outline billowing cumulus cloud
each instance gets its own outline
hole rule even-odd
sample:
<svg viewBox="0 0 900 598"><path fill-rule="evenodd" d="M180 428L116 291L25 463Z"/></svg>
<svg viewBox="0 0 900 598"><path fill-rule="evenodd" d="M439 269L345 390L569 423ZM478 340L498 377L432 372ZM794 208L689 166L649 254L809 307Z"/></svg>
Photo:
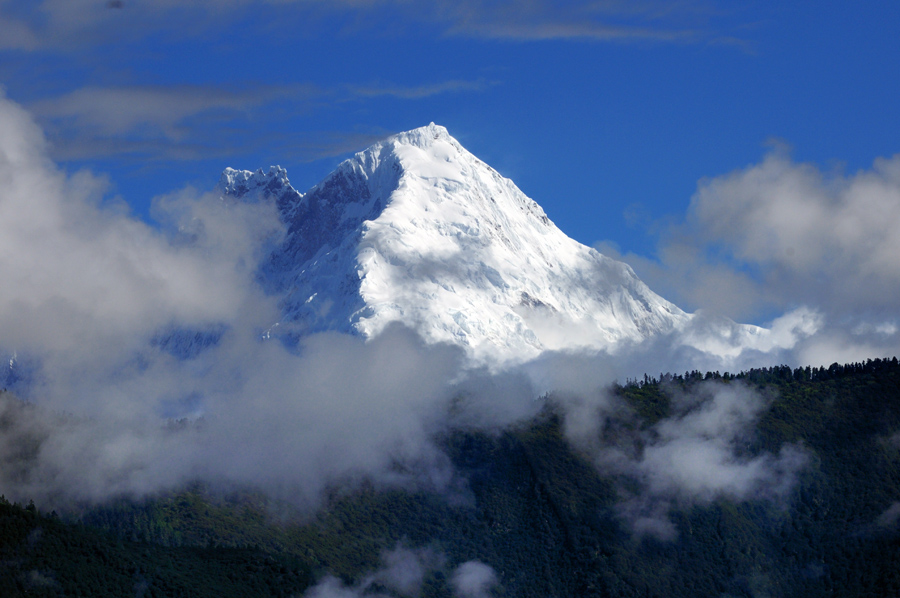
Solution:
<svg viewBox="0 0 900 598"><path fill-rule="evenodd" d="M783 148L772 151L758 164L700 182L685 222L669 230L660 246L658 262L633 255L621 256L653 287L683 305L740 319L783 310L804 310L819 319L821 332L796 345L790 363L829 364L834 361L852 361L895 354L900 346L897 321L900 292L900 268L896 259L900 246L900 156L877 159L871 167L854 173L825 172L813 165L794 162ZM617 257L614 248L602 244L600 248Z"/></svg>
<svg viewBox="0 0 900 598"><path fill-rule="evenodd" d="M705 242L722 247L732 257L765 272L765 289L783 303L793 302L819 306L831 313L844 313L856 311L894 312L897 306L897 290L900 286L900 266L896 259L900 246L900 157L876 160L871 169L848 175L824 173L812 165L795 163L781 150L768 155L761 163L733 173L701 182L691 206L692 225Z"/></svg>
<svg viewBox="0 0 900 598"><path fill-rule="evenodd" d="M0 293L0 337L7 349L40 355L49 360L69 360L80 353L86 362L105 363L137 349L136 345L163 325L182 322L197 325L234 319L250 302L263 312L275 306L263 307L266 300L244 282L255 266L251 255L259 244L249 236L261 228L278 226L274 211L259 206L247 219L255 225L237 230L225 217L207 221L205 231L189 245L172 244L164 234L128 217L114 206L98 206L103 182L85 173L68 178L44 158L42 135L23 109L5 100L0 101L0 239L0 262L5 282ZM248 211L245 206L234 206L236 211ZM185 213L191 219L199 214Z"/></svg>

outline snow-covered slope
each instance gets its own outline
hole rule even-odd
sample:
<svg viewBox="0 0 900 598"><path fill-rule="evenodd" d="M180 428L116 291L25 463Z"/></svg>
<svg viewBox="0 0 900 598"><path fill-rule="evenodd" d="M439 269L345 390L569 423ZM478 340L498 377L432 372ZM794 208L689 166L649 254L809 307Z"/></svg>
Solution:
<svg viewBox="0 0 900 598"><path fill-rule="evenodd" d="M463 148L444 128L433 124L385 139L339 165L334 172L304 195L291 186L283 169L274 166L267 172L225 170L219 188L224 197L276 201L287 230L284 242L260 268L267 290L283 295L283 319L307 331L339 330L371 337L395 320L415 329L429 342L445 341L465 346L472 357L494 361L525 360L547 349L594 348L612 350L624 342L641 340L687 327L693 317L651 291L626 264L611 259L569 238L549 220L541 208L508 180ZM728 332L756 335L761 329L739 327Z"/></svg>

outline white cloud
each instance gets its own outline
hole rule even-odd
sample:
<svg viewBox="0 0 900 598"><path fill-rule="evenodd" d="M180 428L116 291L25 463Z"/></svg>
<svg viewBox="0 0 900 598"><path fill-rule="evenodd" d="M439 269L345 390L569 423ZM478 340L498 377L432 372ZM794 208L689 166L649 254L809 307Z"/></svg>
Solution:
<svg viewBox="0 0 900 598"><path fill-rule="evenodd" d="M491 567L478 561L469 561L460 565L453 574L451 583L458 598L485 598L491 595L490 591L498 582L497 575Z"/></svg>
<svg viewBox="0 0 900 598"><path fill-rule="evenodd" d="M807 305L838 317L856 313L895 313L900 282L900 266L895 258L900 246L900 156L876 159L871 169L848 175L822 172L815 165L794 163L782 148L767 155L762 162L725 175L701 181L691 203L687 222L663 239L659 265L625 255L638 271L652 281L663 275L662 286L676 290L687 303L727 313L735 303L745 311ZM713 260L711 250L728 260ZM738 294L746 295L744 302L731 300Z"/></svg>
<svg viewBox="0 0 900 598"><path fill-rule="evenodd" d="M892 528L896 526L898 519L900 519L900 502L894 502L882 513L879 516L876 520L876 526L884 528Z"/></svg>
<svg viewBox="0 0 900 598"><path fill-rule="evenodd" d="M238 236L218 262L208 247L176 247L167 242L161 233L115 210L97 205L103 182L84 172L68 179L44 157L45 142L27 113L13 103L0 99L0 181L0 267L6 280L0 292L0 337L7 346L43 353L66 352L75 347L88 347L104 356L127 349L133 338L144 336L161 324L173 321L198 322L233 318L252 292L242 281L250 272L236 269L235 252L251 249ZM211 233L203 242L218 242L217 250L227 247Z"/></svg>
<svg viewBox="0 0 900 598"><path fill-rule="evenodd" d="M429 549L412 549L398 546L393 550L382 554L383 567L375 572L365 576L354 585L349 586L333 576L328 575L304 594L305 598L375 598L386 595L381 593L376 589L379 585L408 598L415 598L421 595L421 586L427 572L445 568L445 558ZM460 598L484 598L490 595L490 589L498 583L497 577L492 568L478 561L468 561L460 565L451 573L450 582L456 596Z"/></svg>
<svg viewBox="0 0 900 598"><path fill-rule="evenodd" d="M741 455L741 443L748 440L753 425L767 406L760 396L739 384L722 385L714 383L706 383L686 397L676 397L676 405L680 402L681 413L658 423L652 431L653 437L644 447L642 457L636 465L636 472L653 495L673 496L706 502L720 496L743 500L752 497L758 498L783 496L791 487L794 474L804 461L797 449L785 448L778 457L768 454L755 456Z"/></svg>
<svg viewBox="0 0 900 598"><path fill-rule="evenodd" d="M597 249L629 263L651 287L681 305L712 315L721 314L738 320L788 310L768 325L773 330L746 347L766 353L783 348L787 363L821 365L894 355L900 350L896 315L900 306L900 205L900 156L876 159L871 168L852 173L824 172L814 165L793 162L783 148L775 149L759 163L721 176L701 180L685 222L669 228L660 242L658 260L619 254L613 245L599 243Z"/></svg>
<svg viewBox="0 0 900 598"><path fill-rule="evenodd" d="M719 498L738 501L765 500L782 505L790 496L799 472L807 465L808 455L804 449L791 445L782 446L777 454L765 452L751 454L748 449L754 439L754 427L770 403L763 396L738 382L727 383L704 381L683 391L674 386L663 389L671 398L671 414L647 429L623 427L621 422L638 424L637 417L621 399L599 386L591 393L557 393L553 397L562 408L564 434L573 445L591 457L601 474L621 476L631 482L622 486L618 514L635 535L649 534L664 540L673 539L677 533L669 518L671 509L698 504L707 504ZM610 428L611 420L620 423Z"/></svg>
<svg viewBox="0 0 900 598"><path fill-rule="evenodd" d="M360 589L346 586L341 580L333 576L327 576L314 586L303 595L307 598L359 598L364 595Z"/></svg>
<svg viewBox="0 0 900 598"><path fill-rule="evenodd" d="M875 160L872 169L849 175L823 173L813 165L793 163L783 152L776 151L768 155L761 163L733 173L701 182L691 206L691 226L704 242L721 246L734 258L764 271L766 288L775 291L782 302L792 301L825 307L830 311L893 309L897 307L897 290L900 286L900 265L896 259L900 243L900 157Z"/></svg>

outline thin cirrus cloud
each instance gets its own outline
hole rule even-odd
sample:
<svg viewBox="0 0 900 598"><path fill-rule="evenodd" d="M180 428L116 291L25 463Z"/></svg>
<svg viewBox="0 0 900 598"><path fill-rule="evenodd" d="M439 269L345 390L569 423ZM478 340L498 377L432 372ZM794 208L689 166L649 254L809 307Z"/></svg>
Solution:
<svg viewBox="0 0 900 598"><path fill-rule="evenodd" d="M334 16L356 16L354 30L363 30L386 17L394 25L428 23L449 36L525 41L561 40L689 42L711 40L718 36L706 24L717 13L705 3L683 2L674 6L646 0L631 3L582 1L559 3L542 1L518 2L506 1L490 2L480 1L412 3L401 0L272 0L261 2L246 0L186 0L181 2L133 0L98 2L91 0L45 0L35 6L13 9L11 3L0 3L0 15L7 33L0 48L26 50L84 47L124 38L121 25L127 25L130 41L158 31L178 32L190 26L192 31L215 31L213 25L226 23L260 8L274 10L284 22L328 19Z"/></svg>
<svg viewBox="0 0 900 598"><path fill-rule="evenodd" d="M162 154L171 159L194 156L191 146L204 137L199 131L208 131L207 123L238 119L248 113L284 100L300 103L312 101L325 93L311 85L257 86L244 91L232 91L211 86L184 86L84 87L60 96L35 102L29 107L49 131L56 150L55 158L80 158L127 153L147 155Z"/></svg>
<svg viewBox="0 0 900 598"><path fill-rule="evenodd" d="M438 12L446 22L448 34L490 39L525 41L576 40L619 42L634 40L645 40L665 42L682 42L703 39L700 26L706 11L691 3L683 3L679 6L665 8L654 2L578 2L552 3L539 2L464 2L446 6Z"/></svg>
<svg viewBox="0 0 900 598"><path fill-rule="evenodd" d="M184 2L132 0L43 0L39 2L15 3L4 0L0 4L0 23L4 23L1 30L7 30L14 34L0 41L0 49L27 51L65 52L86 49L114 42L132 43L156 32L195 34L215 25L220 25L236 15L239 9L252 4L244 1L188 0Z"/></svg>
<svg viewBox="0 0 900 598"><path fill-rule="evenodd" d="M181 125L187 118L218 111L226 112L230 117L236 112L253 108L283 98L304 99L321 93L311 86L255 87L250 91L235 92L206 86L135 86L131 87L85 87L55 98L37 102L30 107L37 116L57 121L66 121L74 128L93 129L104 135L128 133L147 129L170 140L176 141L184 137Z"/></svg>
<svg viewBox="0 0 900 598"><path fill-rule="evenodd" d="M478 92L495 83L488 83L483 80L470 81L464 80L451 80L442 82L417 86L400 86L384 85L360 86L352 88L352 94L363 97L371 97L388 96L400 99L421 99L446 93L471 92Z"/></svg>
<svg viewBox="0 0 900 598"><path fill-rule="evenodd" d="M32 29L25 23L11 18L7 18L0 11L0 51L5 50L31 50L37 47L39 43L38 37Z"/></svg>
<svg viewBox="0 0 900 598"><path fill-rule="evenodd" d="M600 23L538 23L480 22L478 23L462 23L451 29L451 33L466 34L475 37L502 39L535 41L559 39L580 39L600 41L618 41L640 39L660 41L686 40L697 35L690 31L678 31L660 30L638 27L611 26Z"/></svg>
<svg viewBox="0 0 900 598"><path fill-rule="evenodd" d="M162 86L84 87L57 97L36 101L28 107L48 131L54 158L60 160L131 156L143 159L180 161L230 155L255 144L282 148L284 157L307 161L330 157L358 149L385 136L387 131L318 134L314 137L294 132L289 139L279 138L279 133L250 127L249 123L267 119L280 105L290 103L290 113L314 113L317 107L332 99L347 101L383 96L403 100L416 100L448 93L478 93L490 84L483 81L451 80L421 85L401 86L388 84L330 89L308 84L296 84L277 86L241 86L241 91L198 85ZM221 137L232 130L243 131L240 140L233 143L221 143ZM227 120L229 127L215 126Z"/></svg>
<svg viewBox="0 0 900 598"><path fill-rule="evenodd" d="M459 2L433 2L414 11L406 3L398 2L410 19L429 21L443 29L446 35L487 39L519 41L578 40L587 41L618 42L640 40L671 42L699 41L713 37L712 32L706 30L705 23L713 13L707 6L694 2L685 2L675 6L644 0L630 3L581 1L569 2L550 2L535 0L529 2L468 0Z"/></svg>

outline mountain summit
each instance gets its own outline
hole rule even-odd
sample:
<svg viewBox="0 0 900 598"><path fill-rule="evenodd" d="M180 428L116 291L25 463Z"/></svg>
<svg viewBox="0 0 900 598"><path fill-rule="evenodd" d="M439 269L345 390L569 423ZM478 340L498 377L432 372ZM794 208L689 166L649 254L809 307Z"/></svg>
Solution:
<svg viewBox="0 0 900 598"><path fill-rule="evenodd" d="M586 348L613 350L623 342L636 342L686 327L693 317L651 291L629 267L569 238L550 221L542 209L508 180L463 148L443 127L433 124L384 139L340 164L336 170L304 195L294 189L280 166L255 172L226 169L218 186L223 197L275 201L287 230L286 238L262 266L262 278L269 291L283 296L283 318L307 331L335 330L373 337L394 321L415 329L428 342L448 342L464 346L472 357L494 361L525 360L547 350Z"/></svg>

